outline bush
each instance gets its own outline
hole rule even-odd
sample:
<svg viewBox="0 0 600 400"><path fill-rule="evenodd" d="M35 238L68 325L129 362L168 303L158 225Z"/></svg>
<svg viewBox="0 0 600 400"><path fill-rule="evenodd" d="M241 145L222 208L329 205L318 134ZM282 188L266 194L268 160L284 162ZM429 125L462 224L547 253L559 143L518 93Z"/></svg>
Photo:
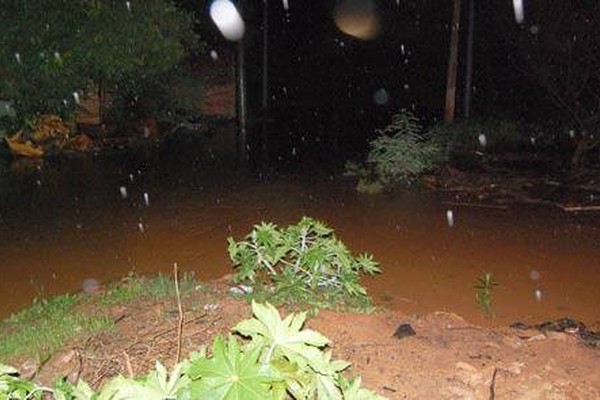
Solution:
<svg viewBox="0 0 600 400"><path fill-rule="evenodd" d="M370 275L379 272L378 265L370 255L364 254L355 258L335 235L331 229L321 222L305 217L295 225L282 229L271 223L263 223L255 226L251 233L242 241L236 242L233 238L229 238L229 255L237 270L233 280L237 282L248 282L254 285L257 292L252 295L268 297L273 303L308 304L317 308L334 308L340 306L346 306L365 309L371 307L371 301L359 280L361 272Z"/></svg>
<svg viewBox="0 0 600 400"><path fill-rule="evenodd" d="M427 137L421 133L421 127L417 118L410 111L403 110L393 116L392 121L387 127L379 131L379 136L369 142L370 150L365 164L347 163L346 168L347 175L356 175L360 178L356 189L363 192L373 193L386 189L390 189L399 183L410 184L420 175L436 167L443 159L443 153L440 144Z"/></svg>
<svg viewBox="0 0 600 400"><path fill-rule="evenodd" d="M16 123L20 124L36 115L43 113L52 113L67 119L73 115L77 105L77 98L101 85L114 92L116 98L153 82L168 84L163 78L172 72L197 46L198 41L193 32L191 16L176 8L169 0L148 0L137 2L46 0L27 2L13 0L6 2L0 10L3 31L0 37L0 98L12 100L17 114Z"/></svg>

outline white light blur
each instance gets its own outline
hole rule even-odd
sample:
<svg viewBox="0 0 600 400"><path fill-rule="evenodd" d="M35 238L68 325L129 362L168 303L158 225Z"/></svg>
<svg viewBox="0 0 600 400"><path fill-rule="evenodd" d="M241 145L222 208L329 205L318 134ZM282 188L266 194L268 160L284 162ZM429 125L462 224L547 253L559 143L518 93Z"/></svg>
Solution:
<svg viewBox="0 0 600 400"><path fill-rule="evenodd" d="M515 19L517 23L521 24L524 20L524 11L523 0L513 0L513 7L515 15Z"/></svg>
<svg viewBox="0 0 600 400"><path fill-rule="evenodd" d="M245 26L241 16L235 6L229 0L216 0L211 4L209 13L211 18L219 30L227 40L234 41L238 41L244 36Z"/></svg>
<svg viewBox="0 0 600 400"><path fill-rule="evenodd" d="M453 211L448 209L446 213L447 223L449 227L453 227L454 225L454 220Z"/></svg>

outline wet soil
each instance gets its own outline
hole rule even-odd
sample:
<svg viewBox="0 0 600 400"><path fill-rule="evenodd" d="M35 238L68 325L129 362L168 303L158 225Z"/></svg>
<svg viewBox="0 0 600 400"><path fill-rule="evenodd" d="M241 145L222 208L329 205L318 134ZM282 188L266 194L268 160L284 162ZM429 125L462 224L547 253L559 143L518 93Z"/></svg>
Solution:
<svg viewBox="0 0 600 400"><path fill-rule="evenodd" d="M600 377L597 373L600 362L600 352L585 346L575 333L504 328L488 329L469 323L454 313L436 312L415 317L397 310L384 310L370 315L323 311L307 322L308 327L323 332L331 341L334 358L350 361L353 365L347 372L348 376L361 376L364 386L390 399L591 399L600 397ZM178 314L176 300L142 301L114 307L110 312L116 323L114 330L83 342L71 343L44 365L35 379L48 384L58 376L67 376L72 379L82 378L97 388L116 374L128 376L143 374L158 360L170 366L174 364L177 351ZM228 293L230 286L226 278L208 283L183 301L184 323L182 338L182 353L184 357L203 346L210 346L215 335L225 334L240 321L252 315L247 303L232 298ZM416 334L399 340L393 335L400 324L410 324ZM280 309L285 316L290 310Z"/></svg>

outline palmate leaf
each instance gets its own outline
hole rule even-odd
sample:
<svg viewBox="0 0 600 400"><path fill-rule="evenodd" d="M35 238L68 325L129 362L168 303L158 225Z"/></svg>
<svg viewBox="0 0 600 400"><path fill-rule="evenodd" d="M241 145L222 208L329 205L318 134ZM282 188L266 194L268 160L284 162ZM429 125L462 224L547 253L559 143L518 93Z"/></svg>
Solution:
<svg viewBox="0 0 600 400"><path fill-rule="evenodd" d="M339 378L339 383L342 390L343 398L345 400L387 400L387 398L379 395L365 388L361 387L361 379L362 378L358 377L352 380L346 380L341 374Z"/></svg>
<svg viewBox="0 0 600 400"><path fill-rule="evenodd" d="M187 400L197 399L210 400L261 400L271 398L270 388L272 384L283 380L276 370L269 365L260 364L258 361L261 349L257 347L251 348L247 351L243 352L234 338L230 338L226 343L223 338L219 337L214 340L212 358L199 359L190 365L187 374L193 380L188 389L183 390L180 399Z"/></svg>
<svg viewBox="0 0 600 400"><path fill-rule="evenodd" d="M177 365L170 375L160 362L156 362L155 370L149 373L145 379L131 379L119 376L110 381L103 389L97 400L135 400L139 399L150 400L154 400L175 399L179 391L190 383L189 378L181 373L182 365Z"/></svg>
<svg viewBox="0 0 600 400"><path fill-rule="evenodd" d="M309 365L316 370L323 370L323 357L319 348L329 344L329 340L319 333L308 329L301 330L306 318L305 312L288 315L283 321L277 310L270 303L262 304L252 301L252 308L255 318L242 321L233 330L245 336L251 337L254 343L265 351L263 355L263 362L268 363L274 358L283 355L291 362L295 362L301 365Z"/></svg>

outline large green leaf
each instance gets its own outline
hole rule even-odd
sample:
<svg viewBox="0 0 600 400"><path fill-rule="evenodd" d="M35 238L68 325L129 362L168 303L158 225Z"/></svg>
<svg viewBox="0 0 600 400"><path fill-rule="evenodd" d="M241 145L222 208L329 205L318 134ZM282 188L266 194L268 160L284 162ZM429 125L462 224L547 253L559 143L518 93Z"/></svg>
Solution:
<svg viewBox="0 0 600 400"><path fill-rule="evenodd" d="M276 308L268 303L262 304L252 301L252 308L255 318L243 321L236 326L233 330L245 336L251 337L256 345L261 347L265 350L263 362L267 363L278 356L283 355L291 362L296 362L302 365L309 365L317 370L322 368L322 354L319 348L329 344L329 340L319 333L309 329L301 330L306 318L305 312L288 315L283 321Z"/></svg>
<svg viewBox="0 0 600 400"><path fill-rule="evenodd" d="M183 390L182 399L227 400L262 400L271 398L270 388L273 383L282 380L276 369L259 363L260 348L255 347L243 352L233 337L226 342L223 338L219 337L214 340L212 358L200 359L193 363L188 370L188 374L193 381L188 390Z"/></svg>

